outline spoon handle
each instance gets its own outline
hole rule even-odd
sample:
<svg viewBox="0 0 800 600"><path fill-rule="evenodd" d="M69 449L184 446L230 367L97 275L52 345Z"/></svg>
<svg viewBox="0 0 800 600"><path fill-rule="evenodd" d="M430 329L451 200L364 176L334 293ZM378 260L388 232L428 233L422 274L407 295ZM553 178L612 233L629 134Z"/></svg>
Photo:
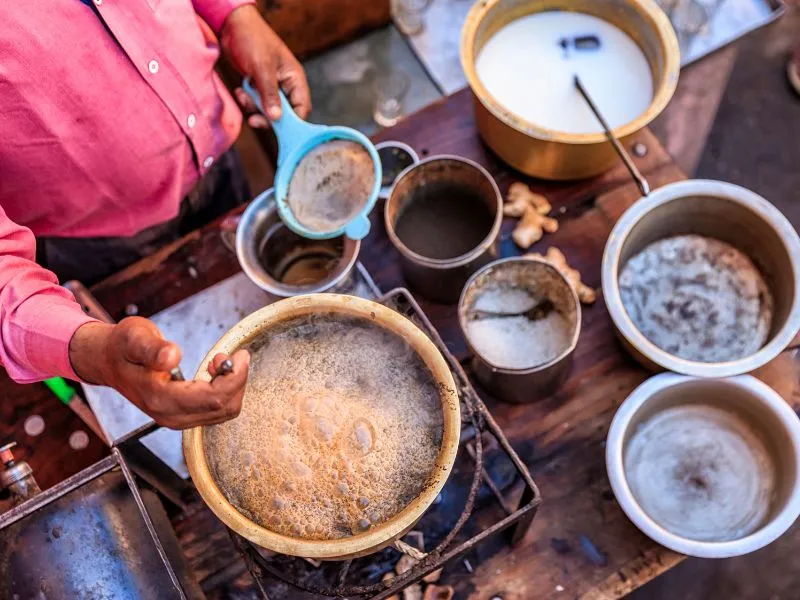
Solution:
<svg viewBox="0 0 800 600"><path fill-rule="evenodd" d="M639 189L643 196L648 196L650 191L649 183L641 173L630 156L621 144L577 75L574 75L574 83L578 91L585 101L603 128L607 138L635 181Z"/></svg>

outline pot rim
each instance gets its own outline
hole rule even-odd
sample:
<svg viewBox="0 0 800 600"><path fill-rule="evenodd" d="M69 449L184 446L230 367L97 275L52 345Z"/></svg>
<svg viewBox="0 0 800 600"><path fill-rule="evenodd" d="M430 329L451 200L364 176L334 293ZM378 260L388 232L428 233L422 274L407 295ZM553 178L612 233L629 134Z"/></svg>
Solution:
<svg viewBox="0 0 800 600"><path fill-rule="evenodd" d="M458 304L458 319L463 336L468 347L473 356L478 358L484 363L495 373L510 375L526 375L542 371L549 368L567 358L576 348L579 340L582 324L582 311L578 296L574 289L559 270L546 261L535 257L514 256L496 260L486 265L472 275L463 288ZM576 307L576 320L574 332L569 345L563 352L549 361L532 367L517 369L497 366L490 361L474 348L467 334L465 317L466 311L465 303L467 291L474 283L476 279L484 273L503 264L518 262L533 262L544 265L560 277L569 289Z"/></svg>
<svg viewBox="0 0 800 600"><path fill-rule="evenodd" d="M637 201L623 213L612 230L605 247L601 269L602 289L607 309L615 326L624 339L653 363L669 371L700 377L727 377L749 372L771 361L787 347L800 330L800 238L788 220L777 208L755 192L730 183L710 180L689 180L671 183L659 188ZM782 241L792 267L792 274L794 278L794 295L791 308L784 324L765 345L751 355L732 361L709 363L689 360L675 356L659 348L645 337L636 327L623 306L618 282L622 249L631 231L651 211L672 201L682 199L688 196L708 196L728 200L748 209L770 226Z"/></svg>
<svg viewBox="0 0 800 600"><path fill-rule="evenodd" d="M336 286L351 272L358 259L361 242L343 235L343 251L336 274L320 281L302 286L294 286L283 284L270 275L265 269L255 267L248 261L244 259L246 246L248 242L245 238L245 229L247 224L253 221L259 210L273 210L280 220L275 223L280 224L296 234L280 219L275 198L275 189L271 187L258 195L250 202L241 216L236 229L235 244L237 259L241 269L254 284L268 293L282 298L305 294L324 292Z"/></svg>
<svg viewBox="0 0 800 600"><path fill-rule="evenodd" d="M448 364L432 341L410 320L389 308L375 302L352 296L325 293L288 298L269 305L246 317L222 336L200 364L205 365L218 352L230 353L271 326L295 317L318 312L336 313L368 319L402 337L427 365L438 385L443 415L443 433L440 452L433 470L431 483L399 512L386 521L364 532L349 537L332 540L304 540L281 535L257 524L238 511L227 499L217 485L210 471L203 447L203 426L183 431L183 449L188 470L203 500L222 522L243 537L260 546L278 553L309 558L334 559L364 555L382 548L409 530L435 500L446 482L454 463L459 446L460 430L460 407L456 385ZM195 376L196 381L210 381L209 372L201 366Z"/></svg>
<svg viewBox="0 0 800 600"><path fill-rule="evenodd" d="M480 164L470 159L456 155L443 154L428 157L404 169L398 176L392 186L384 205L384 222L388 237L395 248L408 259L418 264L433 268L448 269L464 266L485 252L495 241L499 235L503 219L503 205L502 196L495 180L489 172ZM476 169L489 181L497 201L497 209L492 226L484 239L472 249L466 253L449 259L435 259L423 256L413 251L404 244L396 234L394 224L390 221L389 209L396 187L410 172L427 164L438 160L447 160L462 163Z"/></svg>
<svg viewBox="0 0 800 600"><path fill-rule="evenodd" d="M380 156L380 151L386 148L399 148L408 154L412 159L412 166L420 162L419 154L409 145L401 141L387 140L376 144L375 145L376 150ZM390 195L394 182L381 187L379 198L385 201ZM399 178L403 171L395 178L395 182Z"/></svg>
<svg viewBox="0 0 800 600"><path fill-rule="evenodd" d="M460 60L469 85L478 101L497 119L521 133L541 140L578 145L602 144L608 141L604 132L581 134L563 132L543 127L520 117L506 108L490 94L478 76L475 65L477 57L473 45L478 28L486 15L504 0L482 0L474 3L467 15L462 31L460 43ZM633 6L651 23L664 47L664 66L662 75L654 86L654 95L647 109L634 120L613 129L614 137L623 138L642 129L660 114L671 100L677 86L680 72L680 50L676 34L670 20L654 0L626 0Z"/></svg>
<svg viewBox="0 0 800 600"><path fill-rule="evenodd" d="M611 486L618 503L633 524L654 541L682 554L703 558L724 558L742 555L762 548L781 536L793 524L800 514L800 423L797 416L782 397L766 384L747 374L715 381L721 385L738 387L760 403L762 411L772 413L780 423L791 442L794 456L786 459L793 459L796 477L784 507L757 530L739 539L722 542L698 541L673 533L656 522L643 510L635 498L628 484L624 464L624 439L637 412L657 393L671 387L706 379L670 373L663 373L649 378L631 392L618 409L611 423L606 444L606 467Z"/></svg>

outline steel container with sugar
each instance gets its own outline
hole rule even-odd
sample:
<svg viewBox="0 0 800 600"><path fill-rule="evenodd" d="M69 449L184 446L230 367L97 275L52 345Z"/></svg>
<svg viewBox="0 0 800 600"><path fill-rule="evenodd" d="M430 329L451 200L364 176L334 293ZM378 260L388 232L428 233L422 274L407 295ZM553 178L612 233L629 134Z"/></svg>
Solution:
<svg viewBox="0 0 800 600"><path fill-rule="evenodd" d="M472 369L482 386L501 400L516 404L527 403L546 397L556 391L567 379L571 370L573 354L578 342L581 326L581 308L576 292L559 271L547 262L534 258L510 257L493 262L474 274L467 283L460 298L458 309L459 324L473 356ZM553 358L526 368L510 368L493 363L470 338L468 324L474 304L483 290L497 284L510 286L542 294L553 303L554 309L564 314L570 325L570 336L564 348Z"/></svg>

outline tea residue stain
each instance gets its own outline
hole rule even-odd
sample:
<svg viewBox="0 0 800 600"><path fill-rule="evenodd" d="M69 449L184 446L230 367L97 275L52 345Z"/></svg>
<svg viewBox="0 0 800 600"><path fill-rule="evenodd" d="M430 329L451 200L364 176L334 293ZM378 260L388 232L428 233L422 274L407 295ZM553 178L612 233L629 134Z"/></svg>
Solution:
<svg viewBox="0 0 800 600"><path fill-rule="evenodd" d="M663 350L680 358L702 362L720 362L736 360L753 354L763 346L769 336L773 312L773 298L759 270L745 254L729 244L715 239L696 235L682 235L654 242L627 261L619 277L620 294L624 308L638 330L651 342Z"/></svg>

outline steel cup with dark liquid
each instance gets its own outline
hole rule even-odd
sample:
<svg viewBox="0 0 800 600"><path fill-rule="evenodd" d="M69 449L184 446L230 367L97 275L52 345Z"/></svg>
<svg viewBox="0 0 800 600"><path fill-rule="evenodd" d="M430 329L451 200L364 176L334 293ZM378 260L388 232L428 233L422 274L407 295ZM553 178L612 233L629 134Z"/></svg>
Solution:
<svg viewBox="0 0 800 600"><path fill-rule="evenodd" d="M498 240L502 219L502 198L495 182L486 170L475 162L457 156L438 156L428 158L406 169L396 180L385 206L385 224L390 241L400 253L404 275L412 288L429 299L445 303L457 302L464 284L475 271L499 256Z"/></svg>

